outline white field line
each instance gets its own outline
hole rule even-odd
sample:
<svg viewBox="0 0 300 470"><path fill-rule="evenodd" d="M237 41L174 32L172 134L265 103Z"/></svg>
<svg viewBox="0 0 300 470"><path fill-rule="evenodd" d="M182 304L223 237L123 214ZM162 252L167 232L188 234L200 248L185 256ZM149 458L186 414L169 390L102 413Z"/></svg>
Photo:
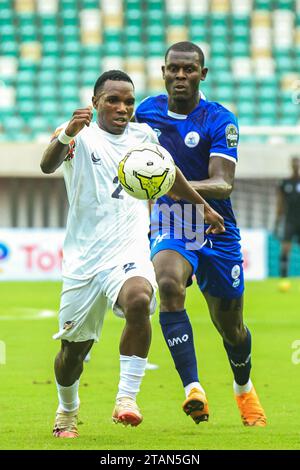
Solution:
<svg viewBox="0 0 300 470"><path fill-rule="evenodd" d="M41 309L27 308L14 308L8 310L13 313L9 314L11 315L1 315L0 313L0 321L3 320L3 321L10 320L38 320L56 317L57 316L57 312L52 310Z"/></svg>

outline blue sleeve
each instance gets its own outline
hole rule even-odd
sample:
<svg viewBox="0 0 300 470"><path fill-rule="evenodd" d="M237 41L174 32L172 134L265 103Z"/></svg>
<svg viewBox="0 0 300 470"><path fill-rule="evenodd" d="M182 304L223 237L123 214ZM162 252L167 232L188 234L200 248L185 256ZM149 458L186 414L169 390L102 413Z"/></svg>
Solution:
<svg viewBox="0 0 300 470"><path fill-rule="evenodd" d="M135 115L134 113L136 123L137 122L147 122L147 115L148 107L148 103L151 98L152 97L146 97L138 106L135 111ZM146 116L145 114L146 112Z"/></svg>
<svg viewBox="0 0 300 470"><path fill-rule="evenodd" d="M229 112L219 112L217 118L212 122L209 130L211 142L210 156L218 156L223 157L236 162L238 158L237 155L237 149L239 138L239 132L237 120L233 114Z"/></svg>

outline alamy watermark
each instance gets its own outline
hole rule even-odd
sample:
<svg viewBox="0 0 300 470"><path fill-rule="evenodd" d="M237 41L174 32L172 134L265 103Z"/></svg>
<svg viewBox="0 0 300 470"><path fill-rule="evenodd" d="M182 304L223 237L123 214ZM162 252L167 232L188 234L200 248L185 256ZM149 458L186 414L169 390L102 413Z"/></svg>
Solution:
<svg viewBox="0 0 300 470"><path fill-rule="evenodd" d="M171 205L165 203L152 207L155 214L151 221L150 232L150 236L151 240L154 240L154 247L163 240L169 239L184 240L184 245L186 250L197 250L204 244L204 206L202 205L185 204L175 203Z"/></svg>
<svg viewBox="0 0 300 470"><path fill-rule="evenodd" d="M6 345L4 341L0 341L0 365L5 365L6 363Z"/></svg>
<svg viewBox="0 0 300 470"><path fill-rule="evenodd" d="M300 364L300 340L294 340L291 346L294 351L292 354L291 359L293 364L296 365Z"/></svg>
<svg viewBox="0 0 300 470"><path fill-rule="evenodd" d="M151 212L150 237L155 246L163 240L174 239L183 241L185 250L199 250L205 241L204 214L204 205L174 202L170 205L166 203L151 205ZM117 220L120 215L120 210L117 205L112 207L111 204L104 204L96 209L96 213L99 217L99 226L104 234L111 232L111 224L113 219ZM113 228L115 237L124 238L124 228L125 220L121 218L120 223L115 224ZM141 227L137 226L135 230L139 231ZM128 219L132 218L132 214L130 214ZM148 228L145 224L145 231Z"/></svg>

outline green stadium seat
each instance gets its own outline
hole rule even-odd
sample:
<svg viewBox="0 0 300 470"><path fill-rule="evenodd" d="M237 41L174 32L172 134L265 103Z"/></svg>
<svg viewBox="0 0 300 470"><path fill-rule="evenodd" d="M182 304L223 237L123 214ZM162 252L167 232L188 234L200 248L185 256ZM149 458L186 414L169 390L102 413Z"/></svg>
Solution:
<svg viewBox="0 0 300 470"><path fill-rule="evenodd" d="M38 108L37 104L33 101L22 101L18 103L18 111L21 117L27 122L28 119L32 118L37 114Z"/></svg>
<svg viewBox="0 0 300 470"><path fill-rule="evenodd" d="M58 113L58 102L52 99L50 100L42 100L39 105L38 108L39 111L41 115L52 117L57 115ZM59 105L62 106L64 106L64 104Z"/></svg>
<svg viewBox="0 0 300 470"><path fill-rule="evenodd" d="M36 78L36 74L34 70L29 69L27 70L22 70L18 71L18 73L16 77L17 83L20 84L24 85L29 84L31 87L34 83Z"/></svg>
<svg viewBox="0 0 300 470"><path fill-rule="evenodd" d="M230 69L230 60L226 57L225 57L221 55L216 57L212 56L207 62L208 67L212 69L212 73L220 73L224 71L229 71Z"/></svg>
<svg viewBox="0 0 300 470"><path fill-rule="evenodd" d="M125 13L125 24L129 26L138 26L142 29L143 17L141 10L138 8L133 8L135 9L131 9L126 12Z"/></svg>
<svg viewBox="0 0 300 470"><path fill-rule="evenodd" d="M51 70L49 71L57 69L59 64L58 63L57 57L53 56L45 56L41 58L39 65L40 65L40 69L46 71Z"/></svg>
<svg viewBox="0 0 300 470"><path fill-rule="evenodd" d="M150 25L146 28L146 32L148 41L160 41L164 42L165 40L165 33L164 26L162 25Z"/></svg>
<svg viewBox="0 0 300 470"><path fill-rule="evenodd" d="M189 40L197 44L201 44L206 42L208 41L207 37L207 32L204 30L200 30L197 28L192 27L188 29L189 35Z"/></svg>
<svg viewBox="0 0 300 470"><path fill-rule="evenodd" d="M54 127L49 124L49 120L44 116L38 115L36 114L30 118L27 122L31 129L33 135L35 136L35 135L43 133L44 134L48 133L50 138L51 131L55 131L53 130L61 123L57 123Z"/></svg>
<svg viewBox="0 0 300 470"><path fill-rule="evenodd" d="M215 95L215 100L220 102L221 103L225 102L229 102L233 101L234 97L234 92L233 87L223 86L218 86Z"/></svg>
<svg viewBox="0 0 300 470"><path fill-rule="evenodd" d="M83 73L88 70L99 71L101 66L101 58L97 55L89 56L85 56L85 55L81 58L80 59L80 67Z"/></svg>
<svg viewBox="0 0 300 470"><path fill-rule="evenodd" d="M18 85L17 90L17 98L18 102L32 100L34 100L36 92L34 85L32 82L28 82L28 84L23 84L22 82Z"/></svg>
<svg viewBox="0 0 300 470"><path fill-rule="evenodd" d="M79 84L81 87L84 86L94 86L95 82L99 75L99 74L100 73L95 70L87 70L79 76Z"/></svg>
<svg viewBox="0 0 300 470"><path fill-rule="evenodd" d="M240 39L233 42L228 49L229 49L230 54L234 57L239 56L248 56L250 55L250 51L249 42L246 40L240 40Z"/></svg>
<svg viewBox="0 0 300 470"><path fill-rule="evenodd" d="M6 133L16 134L23 131L25 127L25 123L23 119L19 116L10 116L5 119L5 120L3 124L4 129Z"/></svg>
<svg viewBox="0 0 300 470"><path fill-rule="evenodd" d="M255 0L254 5L254 9L257 10L265 10L267 11L272 10L273 2L273 0Z"/></svg>
<svg viewBox="0 0 300 470"><path fill-rule="evenodd" d="M265 116L257 117L255 120L254 125L263 126L273 126L275 125L277 120L275 115L273 116L269 115L271 116ZM264 140L262 139L261 139L262 141Z"/></svg>
<svg viewBox="0 0 300 470"><path fill-rule="evenodd" d="M124 36L127 43L130 42L142 42L142 30L137 26L125 26L124 29Z"/></svg>
<svg viewBox="0 0 300 470"><path fill-rule="evenodd" d="M162 41L151 41L153 42L149 43L147 48L146 53L149 56L158 56L163 57L166 49L166 46L164 42Z"/></svg>
<svg viewBox="0 0 300 470"><path fill-rule="evenodd" d="M15 26L11 24L6 24L8 25L1 25L0 34L1 42L12 41L16 41L16 30Z"/></svg>
<svg viewBox="0 0 300 470"><path fill-rule="evenodd" d="M127 57L137 56L139 57L143 57L145 53L145 47L143 43L141 42L127 42L125 50Z"/></svg>
<svg viewBox="0 0 300 470"><path fill-rule="evenodd" d="M247 101L242 101L238 102L237 109L237 113L239 118L241 117L245 117L249 116L253 121L256 110L256 104L254 100L249 100Z"/></svg>
<svg viewBox="0 0 300 470"><path fill-rule="evenodd" d="M259 117L264 118L274 117L274 118L276 122L276 117L277 105L276 101L264 101L266 102L259 101L257 107L257 112L259 116Z"/></svg>
<svg viewBox="0 0 300 470"><path fill-rule="evenodd" d="M56 82L57 78L57 73L55 69L45 69L47 70L43 70L39 71L36 78L38 83L43 84L48 84L48 83L52 84Z"/></svg>
<svg viewBox="0 0 300 470"><path fill-rule="evenodd" d="M79 98L77 86L76 89L72 84L68 85L61 83L59 87L58 94L60 102L61 100L64 104L65 101L72 101L77 102Z"/></svg>
<svg viewBox="0 0 300 470"><path fill-rule="evenodd" d="M219 56L224 57L222 56L227 55L229 49L229 45L228 42L219 40L215 40L211 42L210 43L210 52L212 57L216 57Z"/></svg>
<svg viewBox="0 0 300 470"><path fill-rule="evenodd" d="M90 9L95 9L99 8L99 0L81 0L80 4L80 8L83 9L87 9L92 8Z"/></svg>
<svg viewBox="0 0 300 470"><path fill-rule="evenodd" d="M39 101L46 100L56 99L57 96L59 96L57 90L55 83L51 82L41 82L40 85L37 90L38 96Z"/></svg>
<svg viewBox="0 0 300 470"><path fill-rule="evenodd" d="M59 45L57 41L45 41L42 46L42 51L44 56L53 56L57 57L59 54L60 49Z"/></svg>
<svg viewBox="0 0 300 470"><path fill-rule="evenodd" d="M2 55L6 55L17 56L19 52L19 46L17 42L15 41L1 41L0 44L0 54Z"/></svg>

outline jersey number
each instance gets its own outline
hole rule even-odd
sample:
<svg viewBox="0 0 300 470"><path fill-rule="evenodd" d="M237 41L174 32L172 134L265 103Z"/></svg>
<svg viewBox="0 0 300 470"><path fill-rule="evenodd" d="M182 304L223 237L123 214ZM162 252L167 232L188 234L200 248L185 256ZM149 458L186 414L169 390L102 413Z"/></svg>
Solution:
<svg viewBox="0 0 300 470"><path fill-rule="evenodd" d="M123 189L121 184L119 184L118 176L117 176L113 179L113 183L117 184L118 184L118 185L114 192L111 195L112 198L121 199L122 199L125 197L121 194L120 194L122 190Z"/></svg>

